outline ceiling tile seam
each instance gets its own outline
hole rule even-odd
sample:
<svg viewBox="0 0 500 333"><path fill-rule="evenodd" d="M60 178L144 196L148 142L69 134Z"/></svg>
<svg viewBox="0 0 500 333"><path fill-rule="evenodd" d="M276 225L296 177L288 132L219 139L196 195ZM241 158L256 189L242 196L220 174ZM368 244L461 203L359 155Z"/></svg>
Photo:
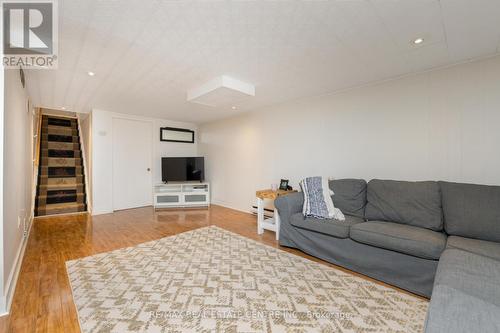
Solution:
<svg viewBox="0 0 500 333"><path fill-rule="evenodd" d="M81 97L91 81L91 80L95 80L95 78L86 77L85 81L82 88L76 96L74 100L74 106L73 104L74 109L80 108L81 111L82 110L87 106L85 103L80 107L80 103ZM119 20L119 15L114 15L113 17L113 21L107 33L106 39L108 42L113 39L112 38L114 28ZM99 49L101 57L96 57L96 59L103 58L102 55L104 51L102 51L106 48L102 46L103 45L107 45L105 41ZM95 62L92 67L86 70L90 69L94 71L97 66ZM80 67L81 66L76 67L79 69Z"/></svg>
<svg viewBox="0 0 500 333"><path fill-rule="evenodd" d="M88 39L89 32L90 18L86 22L85 27L85 31L84 35L85 35L83 42L79 44L80 46L77 58L75 62L75 66L74 68L78 69L81 61L82 51L85 44L87 43ZM73 85L76 77L77 77L77 73L73 72L70 82L66 87L65 91L63 95L63 104L66 105L69 91L70 89ZM91 17L93 17L96 9L96 5L95 2L91 2L92 10L90 11L91 15ZM73 103L72 106L68 105L70 109L75 108L74 107Z"/></svg>
<svg viewBox="0 0 500 333"><path fill-rule="evenodd" d="M125 93L129 94L132 92L134 92L133 87L138 84L139 81L144 80L144 77L148 75L151 71L152 69L158 65L158 63L161 63L161 60L160 60L149 66L147 70L143 71L136 77L134 81L128 84L126 83L117 89L112 93L115 96L119 97L119 96L124 94ZM154 49L154 46L152 46L147 49L149 50L144 50L144 53L148 53L150 50Z"/></svg>
<svg viewBox="0 0 500 333"><path fill-rule="evenodd" d="M83 108L92 107L89 105L96 94L100 89L110 78L113 72L119 64L121 64L126 57L122 55L122 61L118 61L113 64L110 69L104 77L99 82L90 94L86 101L83 102ZM137 37L144 33L147 27L152 24L152 20L150 18L147 25L146 23L141 30L134 36ZM154 7L150 12L148 17L151 18L155 14L157 9L161 2L160 1L156 2ZM130 44L124 54L130 53L135 44L137 44L136 39Z"/></svg>
<svg viewBox="0 0 500 333"><path fill-rule="evenodd" d="M355 51L350 47L345 42L338 34L335 30L334 35L337 41L341 45L352 54L354 58L355 58L359 65L366 66L370 65L362 59L359 52ZM331 4L335 7L338 12L343 12L343 10L339 8L335 2Z"/></svg>
<svg viewBox="0 0 500 333"><path fill-rule="evenodd" d="M88 77L84 85L84 89L81 89L79 94L75 97L75 106L81 106L81 109L85 109L89 107L90 101L95 94L96 90L97 92L102 85L97 84L94 90L89 89L91 93L89 97L85 99L83 92L87 89L90 81ZM116 15L111 26L108 31L107 36L106 35L108 41L112 40L114 28L119 21L119 17L120 16ZM107 77L100 75L95 83L103 82ZM145 28L138 32L136 36L138 36L143 32ZM100 47L101 55L106 47ZM92 67L94 68L98 68L99 61ZM97 57L97 59L103 59L103 57ZM104 77L101 81L100 77ZM112 67L111 71L114 69Z"/></svg>
<svg viewBox="0 0 500 333"><path fill-rule="evenodd" d="M160 58L160 59L148 67L148 70L139 75L134 81L129 84L126 84L115 92L112 94L119 96L123 94L128 91L132 90L133 88L139 86L139 88L142 81L147 81L146 78L153 70L154 68L158 68L159 66L158 65L162 63L163 58ZM141 84L145 87L140 89L142 90L141 91L147 88L149 83L145 82L145 84ZM155 48L155 46L151 46L148 50L151 50ZM140 91L137 89L133 91Z"/></svg>
<svg viewBox="0 0 500 333"><path fill-rule="evenodd" d="M56 106L56 97L59 91L58 86L58 75L54 75L52 80L50 80L52 87L50 101L47 105L53 105L53 107L57 107L61 108L63 107L67 108L65 104L65 95L63 95L63 100L61 104ZM61 3L58 8L59 14L63 12L64 10L64 5L65 4ZM58 46L59 52L61 51L61 42L60 40ZM59 23L59 29L62 24L62 19L60 19L58 25ZM60 62L60 57L58 59ZM41 96L40 98L40 103L41 101ZM63 43L62 43L63 46L65 44Z"/></svg>
<svg viewBox="0 0 500 333"><path fill-rule="evenodd" d="M117 96L119 99L121 95L125 94L129 91L137 84L142 80L143 81L147 78L145 78L151 71L147 71L139 75L140 80L135 80L130 84L125 83L124 86L113 92L113 96ZM91 100L99 90L101 87L107 84L109 79L112 75L112 73L116 68L118 66L114 66L112 70L111 70L106 78L105 82L103 81L99 87L96 87L87 101L86 106L91 102ZM142 35L148 26L147 24L137 35ZM134 47L135 43L128 48L126 52L130 52L133 47ZM148 50L153 50L156 46L152 45ZM155 11L150 14L150 17L157 12ZM153 64L150 68L156 67ZM151 25L152 20L148 20ZM160 59L158 63L162 63ZM158 6L161 3L157 3ZM143 61L139 59L138 61Z"/></svg>
<svg viewBox="0 0 500 333"><path fill-rule="evenodd" d="M368 2L374 13L374 15L387 33L390 37L391 41L394 45L396 49L397 50L401 49L400 48L399 44L397 43L396 38L393 32L392 31L387 25L384 20L379 14L376 8L373 4L372 0L368 0ZM402 52L402 54L405 59L405 63L409 64L410 60L409 56L410 52Z"/></svg>
<svg viewBox="0 0 500 333"><path fill-rule="evenodd" d="M139 94L143 92L147 89L157 88L158 84L152 86L152 82L148 81L146 76L151 73L153 69L158 67L158 64L162 64L163 62L161 58L159 61L154 64L150 66L150 70L142 75L140 75L139 79L134 81L129 86L128 84L128 89L122 89L121 93L136 87L135 91ZM183 71L185 72L191 72L201 67L199 65L198 67L192 68L187 68ZM157 77L164 77L163 73L158 75L160 76L157 75ZM215 53L222 53L222 50L219 50ZM174 79L169 80L174 82ZM164 84L163 82L162 85Z"/></svg>
<svg viewBox="0 0 500 333"><path fill-rule="evenodd" d="M442 27L444 35L444 39L447 53L447 58L450 59L451 57L449 49L448 38L448 32L446 26L444 17L443 13L443 9L441 0L438 0L440 14L441 22Z"/></svg>

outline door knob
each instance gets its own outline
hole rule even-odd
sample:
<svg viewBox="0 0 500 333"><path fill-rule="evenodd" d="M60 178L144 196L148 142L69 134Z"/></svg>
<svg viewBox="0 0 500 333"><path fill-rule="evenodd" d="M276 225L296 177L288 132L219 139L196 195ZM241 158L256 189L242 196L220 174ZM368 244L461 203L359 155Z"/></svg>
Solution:
<svg viewBox="0 0 500 333"><path fill-rule="evenodd" d="M148 173L150 170L150 168L147 168Z"/></svg>

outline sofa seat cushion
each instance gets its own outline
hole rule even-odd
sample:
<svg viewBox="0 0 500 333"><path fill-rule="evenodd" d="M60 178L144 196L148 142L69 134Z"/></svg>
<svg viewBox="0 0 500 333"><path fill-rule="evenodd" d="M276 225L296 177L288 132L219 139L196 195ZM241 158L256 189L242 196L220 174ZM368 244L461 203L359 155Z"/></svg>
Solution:
<svg viewBox="0 0 500 333"><path fill-rule="evenodd" d="M381 248L387 249L422 258L437 260L440 256L446 245L446 238L445 234L422 228L397 223L378 221L370 221L352 226L350 232L350 238L358 242Z"/></svg>
<svg viewBox="0 0 500 333"><path fill-rule="evenodd" d="M363 223L365 221L363 219L353 216L345 215L345 220L341 221L333 219L327 219L305 218L300 212L295 214L290 217L290 222L293 226L325 234L339 238L349 238L349 230L351 226L359 223Z"/></svg>
<svg viewBox="0 0 500 333"><path fill-rule="evenodd" d="M437 182L430 181L412 182L407 181L379 180L375 179L368 182L367 197L367 204L365 210L365 216L366 220L395 222L429 229L439 231L443 230L443 225L440 190Z"/></svg>
<svg viewBox="0 0 500 333"><path fill-rule="evenodd" d="M455 236L449 236L447 240L447 248L453 249L458 249L473 253L491 258L496 260L500 260L500 243L480 240Z"/></svg>
<svg viewBox="0 0 500 333"><path fill-rule="evenodd" d="M445 182L439 182L442 194L442 201L446 232L450 235L459 236L490 241L500 242L500 186L493 186L457 183Z"/></svg>

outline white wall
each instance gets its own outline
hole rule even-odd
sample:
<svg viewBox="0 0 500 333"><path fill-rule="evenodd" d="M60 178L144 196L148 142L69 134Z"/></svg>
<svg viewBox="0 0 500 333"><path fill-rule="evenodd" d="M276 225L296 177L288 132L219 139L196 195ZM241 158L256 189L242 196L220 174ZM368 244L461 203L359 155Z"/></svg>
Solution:
<svg viewBox="0 0 500 333"><path fill-rule="evenodd" d="M30 221L31 213L32 193L31 182L33 169L32 168L32 116L31 109L28 105L28 96L20 81L19 70L6 70L4 86L4 132L3 137L4 141L3 150L3 232L3 294L7 303L11 299L15 284L20 263L22 259L24 240L24 229Z"/></svg>
<svg viewBox="0 0 500 333"><path fill-rule="evenodd" d="M233 118L200 125L200 153L206 157L207 179L211 181L213 202L248 211L254 200L255 190L270 187L270 183L278 183L281 178L290 179L294 188L303 177L317 175L341 177L378 178L408 180L445 180L500 185L500 57L479 61L328 95L296 101L251 112Z"/></svg>
<svg viewBox="0 0 500 333"><path fill-rule="evenodd" d="M160 142L160 127L177 127L197 130L197 126L190 123L177 122L161 119L134 116L93 109L92 114L92 180L93 214L100 214L112 212L113 208L112 160L113 140L112 130L113 126L113 118L133 119L151 122L153 126L153 165L151 166L153 177L153 184L161 183L161 157L170 156L197 156L198 150L197 138L194 144L182 143Z"/></svg>

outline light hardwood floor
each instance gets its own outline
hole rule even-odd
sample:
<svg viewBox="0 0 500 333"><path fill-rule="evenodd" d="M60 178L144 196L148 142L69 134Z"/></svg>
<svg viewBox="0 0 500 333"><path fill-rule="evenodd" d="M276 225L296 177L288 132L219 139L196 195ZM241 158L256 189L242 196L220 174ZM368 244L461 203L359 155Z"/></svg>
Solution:
<svg viewBox="0 0 500 333"><path fill-rule="evenodd" d="M213 205L208 209L163 210L155 211L150 207L128 210L92 217L86 214L54 217L37 218L33 224L12 305L10 315L0 318L0 332L66 332L79 332L79 326L65 267L66 261L137 244L210 225L215 225L274 247L279 247L273 232L265 231L263 235L256 235L256 216L219 206ZM332 266L322 261L292 249L280 247L286 251ZM352 274L374 281L356 273Z"/></svg>

